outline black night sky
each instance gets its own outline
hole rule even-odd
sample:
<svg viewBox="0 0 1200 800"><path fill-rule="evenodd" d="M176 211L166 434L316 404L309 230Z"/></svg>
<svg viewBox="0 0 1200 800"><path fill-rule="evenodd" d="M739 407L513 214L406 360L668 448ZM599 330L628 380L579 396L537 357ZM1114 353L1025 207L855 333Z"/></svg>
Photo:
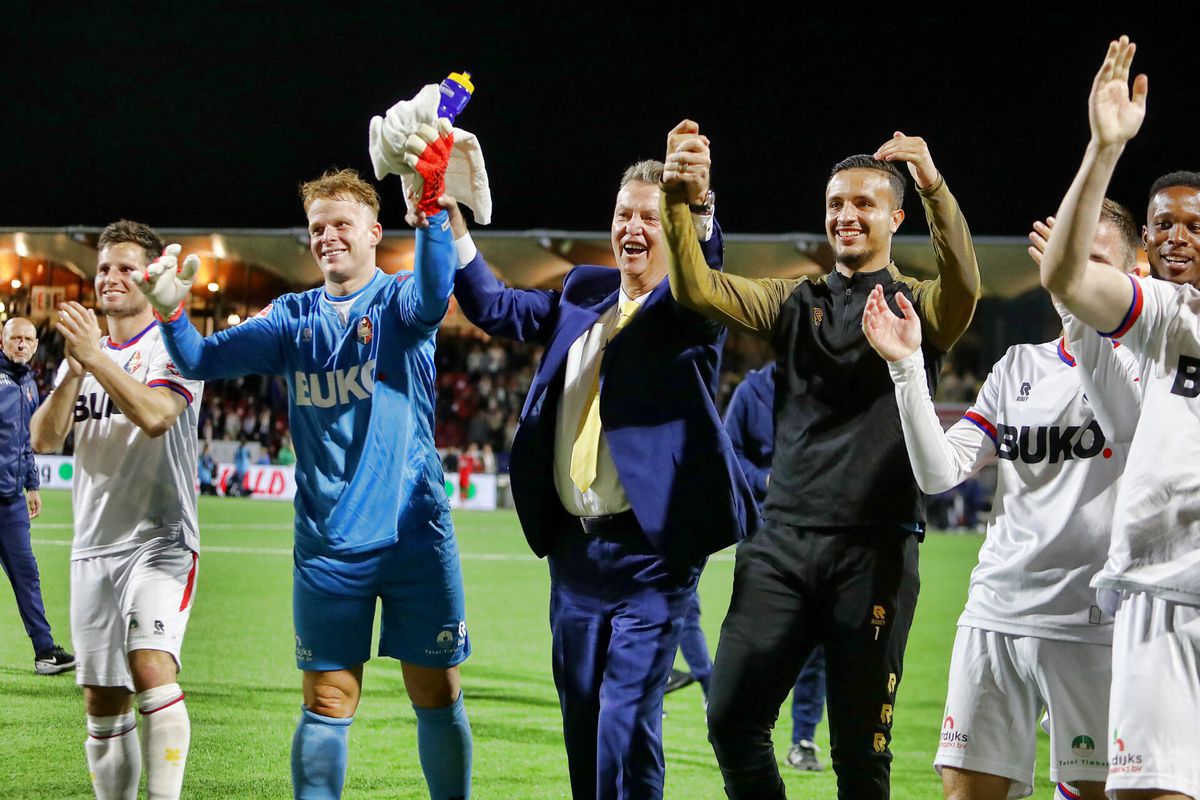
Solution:
<svg viewBox="0 0 1200 800"><path fill-rule="evenodd" d="M714 179L722 222L728 232L821 231L823 184L830 165L851 152L871 152L896 129L925 137L978 235L1023 235L1034 217L1052 212L1068 184L1087 140L1086 94L1109 39L1125 31L1140 45L1134 68L1150 74L1149 117L1120 165L1112 193L1142 217L1145 190L1156 175L1175 169L1200 168L1197 30L1175 18L1097 19L1091 6L1026 16L1016 10L979 15L963 9L916 16L904 5L862 4L780 17L723 6L634 4L534 5L406 4L144 4L126 9L102 2L96 11L49 6L10 8L0 43L6 64L0 226L102 225L122 215L163 227L261 228L303 226L295 186L334 164L371 171L365 143L369 118L456 69L472 71L478 91L459 124L479 134L488 160L498 229L605 229L620 170L639 157L661 157L666 131L685 115L697 120L713 141ZM385 228L403 226L398 179L383 185Z"/></svg>

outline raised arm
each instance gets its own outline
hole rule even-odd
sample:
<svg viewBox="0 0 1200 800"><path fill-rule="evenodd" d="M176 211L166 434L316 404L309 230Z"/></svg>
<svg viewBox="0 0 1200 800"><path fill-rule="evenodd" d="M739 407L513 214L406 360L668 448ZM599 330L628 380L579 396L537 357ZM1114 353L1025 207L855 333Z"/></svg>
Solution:
<svg viewBox="0 0 1200 800"><path fill-rule="evenodd" d="M181 374L188 378L204 380L236 377L249 374L281 374L283 361L280 352L280 337L271 315L283 313L272 304L257 316L249 319L238 325L205 337L201 336L184 313L168 322L160 322L166 347Z"/></svg>
<svg viewBox="0 0 1200 800"><path fill-rule="evenodd" d="M1131 442L1140 414L1142 397L1133 357L1126 352L1123 357L1119 356L1113 342L1078 320L1057 298L1053 298L1055 308L1061 319L1068 348L1075 360L1080 380L1098 423L1105 434L1112 441L1126 443ZM1029 252L1039 267L1056 221L1053 216L1042 222L1035 222L1029 237L1031 244ZM1117 266L1091 261L1099 269L1117 270Z"/></svg>
<svg viewBox="0 0 1200 800"><path fill-rule="evenodd" d="M672 293L677 302L725 325L769 339L783 303L800 281L775 279L752 279L730 275L710 269L697 238L689 204L699 182L707 180L707 171L711 162L707 138L700 134L698 124L685 119L669 133L663 179L662 220L670 258L669 279Z"/></svg>
<svg viewBox="0 0 1200 800"><path fill-rule="evenodd" d="M560 292L544 290L522 290L509 287L497 278L474 244L458 205L452 202L447 208L453 234L458 267L453 276L453 289L460 308L469 321L489 334L524 341L543 341L553 326L553 321L558 311Z"/></svg>
<svg viewBox="0 0 1200 800"><path fill-rule="evenodd" d="M969 325L981 292L979 269L969 228L958 204L933 162L928 146L921 137L908 136L898 131L874 153L879 160L905 162L920 195L929 226L939 275L935 280L915 284L914 290L926 336L940 352L947 352Z"/></svg>
<svg viewBox="0 0 1200 800"><path fill-rule="evenodd" d="M423 124L415 134L410 135L406 144L405 162L421 177L420 186L421 195L409 197L409 211L405 218L416 230L416 245L413 278L414 291L408 312L417 323L435 329L443 319L448 308L456 265L453 236L448 211L452 207L458 212L456 201L443 193L445 172L453 145L453 132L448 120L438 119L439 129Z"/></svg>
<svg viewBox="0 0 1200 800"><path fill-rule="evenodd" d="M912 304L899 292L895 296L903 317L897 317L888 306L881 287L877 285L868 299L863 316L863 331L869 343L889 364L889 370L894 381L902 428L913 473L922 491L933 494L948 490L978 471L998 455L993 432L987 432L987 426L994 426L994 420L967 416L948 431L943 430L929 393L921 344L921 323Z"/></svg>
<svg viewBox="0 0 1200 800"><path fill-rule="evenodd" d="M1146 75L1136 76L1130 93L1129 76L1135 45L1124 36L1110 43L1105 59L1093 82L1088 104L1091 135L1081 166L1059 208L1054 229L1041 260L1040 272L1042 284L1081 322L1103 332L1113 331L1121 326L1135 295L1130 279L1118 271L1091 264L1089 259L1107 186L1126 143L1137 133L1144 118L1148 85Z"/></svg>
<svg viewBox="0 0 1200 800"><path fill-rule="evenodd" d="M457 263L453 237L447 211L442 210L428 218L426 227L417 227L413 276L414 291L412 295L411 313L415 320L423 325L435 328L441 323L449 306L449 299L453 289ZM445 209L455 201L444 194L439 200Z"/></svg>
<svg viewBox="0 0 1200 800"><path fill-rule="evenodd" d="M241 324L206 338L200 335L187 318L184 306L199 264L199 258L194 254L187 256L182 266L177 262L182 246L172 243L143 273L134 275L133 279L148 300L159 322L168 352L182 375L188 378L202 380L234 377L250 374L279 374L282 365L279 338L271 313L278 313L270 304L263 312Z"/></svg>

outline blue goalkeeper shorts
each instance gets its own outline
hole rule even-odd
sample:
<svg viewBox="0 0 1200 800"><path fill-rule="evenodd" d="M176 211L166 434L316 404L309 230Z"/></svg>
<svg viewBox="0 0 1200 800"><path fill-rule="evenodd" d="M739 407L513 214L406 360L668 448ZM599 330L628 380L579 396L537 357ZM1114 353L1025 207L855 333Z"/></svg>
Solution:
<svg viewBox="0 0 1200 800"><path fill-rule="evenodd" d="M369 660L377 597L382 605L380 640L378 654L421 666L446 669L467 659L471 649L465 621L464 600L458 550L448 511L421 527L403 531L395 544L381 550L343 556L313 555L296 547L294 553L293 609L298 669L325 671L353 668Z"/></svg>

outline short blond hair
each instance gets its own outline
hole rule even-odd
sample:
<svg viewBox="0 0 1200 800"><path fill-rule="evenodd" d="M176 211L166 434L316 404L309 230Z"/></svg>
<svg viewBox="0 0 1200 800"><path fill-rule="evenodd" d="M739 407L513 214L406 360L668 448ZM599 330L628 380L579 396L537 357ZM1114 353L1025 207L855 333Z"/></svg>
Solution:
<svg viewBox="0 0 1200 800"><path fill-rule="evenodd" d="M314 202L321 199L346 200L360 203L368 207L377 219L380 209L379 196L374 186L362 179L358 172L352 169L327 170L321 177L301 184L299 192L306 214Z"/></svg>

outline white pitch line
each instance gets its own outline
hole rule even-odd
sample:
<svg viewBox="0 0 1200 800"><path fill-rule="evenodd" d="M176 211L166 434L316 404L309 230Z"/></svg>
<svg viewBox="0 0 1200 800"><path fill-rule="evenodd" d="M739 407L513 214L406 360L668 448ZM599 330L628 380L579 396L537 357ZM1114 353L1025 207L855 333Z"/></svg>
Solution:
<svg viewBox="0 0 1200 800"><path fill-rule="evenodd" d="M293 556L293 550L288 548L245 547L235 546L202 545L201 550L203 554L215 553L249 555ZM534 562L542 560L530 554L474 553L460 553L460 559L472 561L511 562ZM32 538L31 543L37 545L59 546L68 547L73 543L67 540ZM719 553L710 557L709 561L734 561L733 553ZM47 524L39 527L52 527Z"/></svg>
<svg viewBox="0 0 1200 800"><path fill-rule="evenodd" d="M201 527L201 533L208 530L264 531L293 531L295 527L291 524L268 523L250 524L228 523L203 523ZM73 530L73 523L35 523L32 527L32 531L45 530ZM472 527L472 531L486 535L511 533L511 529L497 526L485 528Z"/></svg>
<svg viewBox="0 0 1200 800"><path fill-rule="evenodd" d="M222 523L210 523L201 525L201 530L274 530L289 531L293 530L293 525L289 524L268 523L252 524ZM41 529L73 529L73 523L36 523L32 526L35 531Z"/></svg>
<svg viewBox="0 0 1200 800"><path fill-rule="evenodd" d="M292 556L293 550L288 548L245 547L234 546L201 545L201 554L217 553L245 555L255 555ZM460 553L461 558L465 560L494 561L535 561L539 560L531 554L469 553ZM71 546L72 542L68 540L62 540L33 538L31 542L36 545L62 546L67 547Z"/></svg>

